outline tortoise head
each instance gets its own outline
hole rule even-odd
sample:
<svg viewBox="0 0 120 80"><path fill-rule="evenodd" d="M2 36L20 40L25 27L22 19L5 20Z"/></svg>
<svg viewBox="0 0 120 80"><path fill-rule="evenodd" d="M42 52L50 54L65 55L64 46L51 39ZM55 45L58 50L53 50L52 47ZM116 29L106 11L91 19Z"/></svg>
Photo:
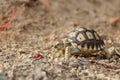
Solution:
<svg viewBox="0 0 120 80"><path fill-rule="evenodd" d="M66 47L71 46L71 44L66 38L64 39L60 40L62 41L57 42L55 46L54 47L59 50L65 50Z"/></svg>
<svg viewBox="0 0 120 80"><path fill-rule="evenodd" d="M54 47L58 50L63 50L64 48L64 42L62 41L60 41L56 43Z"/></svg>

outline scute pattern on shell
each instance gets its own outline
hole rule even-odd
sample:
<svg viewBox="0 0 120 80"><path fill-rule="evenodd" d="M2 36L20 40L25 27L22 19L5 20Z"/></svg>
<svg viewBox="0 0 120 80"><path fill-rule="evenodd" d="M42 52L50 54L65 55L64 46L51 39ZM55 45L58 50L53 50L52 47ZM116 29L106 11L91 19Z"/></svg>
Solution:
<svg viewBox="0 0 120 80"><path fill-rule="evenodd" d="M101 38L97 33L96 31L84 28L80 29L81 30L78 29L77 31L77 29L72 31L69 33L70 35L67 36L68 40L72 42L73 43L75 43L79 46L84 48L85 45L87 45L87 49L91 49L94 50L92 49L98 50L102 50L104 47L104 42ZM80 37L81 37L81 40L77 38ZM72 35L70 34L72 33Z"/></svg>

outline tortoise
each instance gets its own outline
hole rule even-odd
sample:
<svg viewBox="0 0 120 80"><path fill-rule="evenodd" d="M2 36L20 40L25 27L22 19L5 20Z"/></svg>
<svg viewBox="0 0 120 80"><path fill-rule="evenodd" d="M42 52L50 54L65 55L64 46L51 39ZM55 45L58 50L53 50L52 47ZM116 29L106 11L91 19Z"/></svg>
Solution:
<svg viewBox="0 0 120 80"><path fill-rule="evenodd" d="M54 47L60 52L61 52L60 55L62 52L62 55L65 54L65 59L67 59L71 57L73 55L84 56L88 56L92 55L97 52L100 51L104 51L106 53L106 57L109 58L110 58L111 55L109 54L111 54L105 46L105 44L103 40L100 36L95 30L91 29L89 29L81 27L82 28L76 29L75 29L69 32L67 36L63 39L57 42Z"/></svg>

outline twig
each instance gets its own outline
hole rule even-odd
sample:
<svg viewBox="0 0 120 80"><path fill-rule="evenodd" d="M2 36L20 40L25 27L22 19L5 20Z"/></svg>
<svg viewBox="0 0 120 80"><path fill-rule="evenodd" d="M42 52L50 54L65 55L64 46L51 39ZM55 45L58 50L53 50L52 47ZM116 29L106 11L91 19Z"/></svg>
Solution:
<svg viewBox="0 0 120 80"><path fill-rule="evenodd" d="M104 63L93 60L88 60L92 63L96 63L94 64L100 65L106 68L115 69L120 69L120 65L111 65Z"/></svg>

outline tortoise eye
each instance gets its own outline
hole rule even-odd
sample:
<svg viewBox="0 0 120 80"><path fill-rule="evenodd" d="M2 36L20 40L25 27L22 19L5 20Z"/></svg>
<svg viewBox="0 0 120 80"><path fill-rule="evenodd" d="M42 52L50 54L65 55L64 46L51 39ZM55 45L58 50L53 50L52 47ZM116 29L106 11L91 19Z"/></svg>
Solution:
<svg viewBox="0 0 120 80"><path fill-rule="evenodd" d="M86 34L88 38L89 39L93 39L93 36L91 32L86 32Z"/></svg>
<svg viewBox="0 0 120 80"><path fill-rule="evenodd" d="M77 39L79 41L84 41L85 39L85 38L82 34L78 34Z"/></svg>

